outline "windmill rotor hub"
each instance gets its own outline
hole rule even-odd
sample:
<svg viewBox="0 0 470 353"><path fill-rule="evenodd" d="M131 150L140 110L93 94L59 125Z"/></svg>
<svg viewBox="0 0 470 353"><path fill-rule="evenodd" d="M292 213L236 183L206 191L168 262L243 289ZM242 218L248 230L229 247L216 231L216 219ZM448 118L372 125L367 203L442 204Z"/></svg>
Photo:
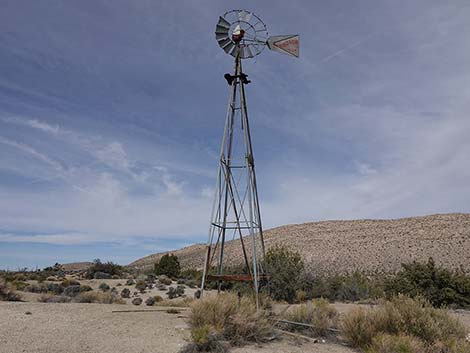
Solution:
<svg viewBox="0 0 470 353"><path fill-rule="evenodd" d="M243 38L245 34L245 30L241 29L239 25L237 25L232 34L232 39L235 43L239 43Z"/></svg>
<svg viewBox="0 0 470 353"><path fill-rule="evenodd" d="M252 58L258 55L267 47L271 50L297 57L299 56L299 35L269 36L265 23L255 14L246 10L233 10L227 12L222 16L220 16L216 26L215 36L219 45L226 53L231 55L236 58L245 59Z"/></svg>

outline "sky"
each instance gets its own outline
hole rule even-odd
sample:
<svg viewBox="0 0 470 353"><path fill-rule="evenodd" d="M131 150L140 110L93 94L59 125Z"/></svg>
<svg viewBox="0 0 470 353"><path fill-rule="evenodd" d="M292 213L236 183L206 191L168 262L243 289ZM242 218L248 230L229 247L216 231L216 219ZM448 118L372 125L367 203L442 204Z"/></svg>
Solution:
<svg viewBox="0 0 470 353"><path fill-rule="evenodd" d="M301 34L300 59L266 50L254 59L244 60L244 70L252 81L246 88L264 229L280 225L331 219L394 218L453 212L470 212L470 40L470 5L467 0L363 1L239 1L232 3L219 1L93 0L3 0L0 15L0 269L43 267L58 262L89 261L96 258L126 264L142 256L206 241L217 163L229 89L222 75L233 68L233 58L225 54L215 42L214 31L218 16L235 7L255 12L267 24L269 35Z"/></svg>

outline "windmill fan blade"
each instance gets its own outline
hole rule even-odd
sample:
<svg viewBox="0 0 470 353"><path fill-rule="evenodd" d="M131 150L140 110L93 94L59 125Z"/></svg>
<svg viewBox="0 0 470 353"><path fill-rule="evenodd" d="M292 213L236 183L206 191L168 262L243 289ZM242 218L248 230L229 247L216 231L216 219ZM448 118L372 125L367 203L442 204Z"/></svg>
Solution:
<svg viewBox="0 0 470 353"><path fill-rule="evenodd" d="M244 10L238 13L238 16L240 21L244 21L249 22L251 18L251 13L248 12Z"/></svg>
<svg viewBox="0 0 470 353"><path fill-rule="evenodd" d="M299 44L300 40L299 35L280 35L278 36L272 36L268 38L267 43L268 47L270 50L296 57L299 57Z"/></svg>
<svg viewBox="0 0 470 353"><path fill-rule="evenodd" d="M225 27L218 25L216 27L216 33L224 33L228 35L229 29Z"/></svg>
<svg viewBox="0 0 470 353"><path fill-rule="evenodd" d="M223 33L217 32L215 33L216 35L216 39L218 42L221 38L222 39L228 38L228 33Z"/></svg>
<svg viewBox="0 0 470 353"><path fill-rule="evenodd" d="M224 47L222 47L223 49L227 54L231 52L230 51L235 47L235 44L234 43L230 41L229 44L228 44Z"/></svg>
<svg viewBox="0 0 470 353"><path fill-rule="evenodd" d="M253 57L253 55L251 51L249 46L246 46L242 48L242 58L249 58Z"/></svg>
<svg viewBox="0 0 470 353"><path fill-rule="evenodd" d="M238 53L239 53L240 49L239 47L235 47L235 49L230 53L233 57L237 57Z"/></svg>
<svg viewBox="0 0 470 353"><path fill-rule="evenodd" d="M220 26L226 28L228 30L230 27L230 23L223 18L224 17L219 17L219 22L218 20L217 26Z"/></svg>
<svg viewBox="0 0 470 353"><path fill-rule="evenodd" d="M226 38L218 40L219 46L223 48L229 43L231 43L231 39L227 37Z"/></svg>

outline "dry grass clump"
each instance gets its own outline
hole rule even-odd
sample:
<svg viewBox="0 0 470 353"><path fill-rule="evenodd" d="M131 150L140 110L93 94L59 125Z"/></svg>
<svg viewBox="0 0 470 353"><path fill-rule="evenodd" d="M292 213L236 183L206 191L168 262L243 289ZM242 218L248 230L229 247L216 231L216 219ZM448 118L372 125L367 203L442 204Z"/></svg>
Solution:
<svg viewBox="0 0 470 353"><path fill-rule="evenodd" d="M373 338L371 346L367 349L366 353L426 353L426 349L423 343L418 339L414 337L405 335L398 335L380 334Z"/></svg>
<svg viewBox="0 0 470 353"><path fill-rule="evenodd" d="M261 310L257 313L255 304L251 298L245 297L239 299L235 294L229 293L225 293L214 297L206 297L200 300L194 302L191 306L190 321L190 325L193 332L203 327L208 327L211 333L235 345L240 345L246 342L263 342L270 336L272 336L273 326L268 317L267 312Z"/></svg>
<svg viewBox="0 0 470 353"><path fill-rule="evenodd" d="M153 297L156 299L155 305L158 306L179 307L188 307L194 302L194 298L186 297L181 300L178 300L164 299L160 296L156 295L158 296Z"/></svg>
<svg viewBox="0 0 470 353"><path fill-rule="evenodd" d="M291 308L283 315L286 320L308 324L314 326L311 328L302 328L302 327L290 325L286 327L291 330L295 330L308 331L312 334L318 336L326 336L330 328L336 327L338 316L337 310L325 299L319 299Z"/></svg>
<svg viewBox="0 0 470 353"><path fill-rule="evenodd" d="M382 348L377 348L385 345L392 346L406 341L411 345L411 341L399 336L408 336L421 342L429 353L449 353L454 351L443 350L439 351L428 350L436 344L440 344L444 347L450 346L451 342L458 342L454 344L461 344L465 338L465 329L457 319L451 316L444 310L434 308L425 301L412 299L402 296L397 296L390 301L384 302L375 309L366 310L359 308L345 315L341 323L341 330L343 338L352 346L364 349L377 349L370 352L390 352ZM380 339L380 335L390 335L395 337L384 336Z"/></svg>
<svg viewBox="0 0 470 353"><path fill-rule="evenodd" d="M201 327L193 329L191 333L191 340L192 342L188 344L180 350L180 353L193 353L202 352L223 353L227 352L227 348L224 344L220 342L220 338L215 333L211 332L211 328L206 325Z"/></svg>
<svg viewBox="0 0 470 353"><path fill-rule="evenodd" d="M13 286L6 282L4 279L0 278L0 301L21 301L21 296L14 290Z"/></svg>

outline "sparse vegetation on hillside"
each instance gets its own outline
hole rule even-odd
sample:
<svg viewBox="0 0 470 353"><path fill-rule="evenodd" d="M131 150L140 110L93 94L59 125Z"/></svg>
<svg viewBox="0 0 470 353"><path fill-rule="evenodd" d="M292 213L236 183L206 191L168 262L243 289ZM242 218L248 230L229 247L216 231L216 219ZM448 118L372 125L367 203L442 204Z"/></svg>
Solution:
<svg viewBox="0 0 470 353"><path fill-rule="evenodd" d="M155 263L154 267L154 271L156 275L165 275L172 278L175 278L179 276L181 269L179 261L177 256L172 254L164 254L158 262Z"/></svg>
<svg viewBox="0 0 470 353"><path fill-rule="evenodd" d="M392 349L394 346L413 347L423 346L427 349L426 353L452 352L449 347L456 345L466 345L465 340L466 330L459 321L444 310L434 308L426 301L419 299L414 299L403 296L399 296L384 302L376 308L367 310L359 308L345 315L341 323L341 333L346 342L352 346L375 353L390 352L398 352ZM403 350L403 352L415 353L413 350ZM438 351L439 346L444 348Z"/></svg>

